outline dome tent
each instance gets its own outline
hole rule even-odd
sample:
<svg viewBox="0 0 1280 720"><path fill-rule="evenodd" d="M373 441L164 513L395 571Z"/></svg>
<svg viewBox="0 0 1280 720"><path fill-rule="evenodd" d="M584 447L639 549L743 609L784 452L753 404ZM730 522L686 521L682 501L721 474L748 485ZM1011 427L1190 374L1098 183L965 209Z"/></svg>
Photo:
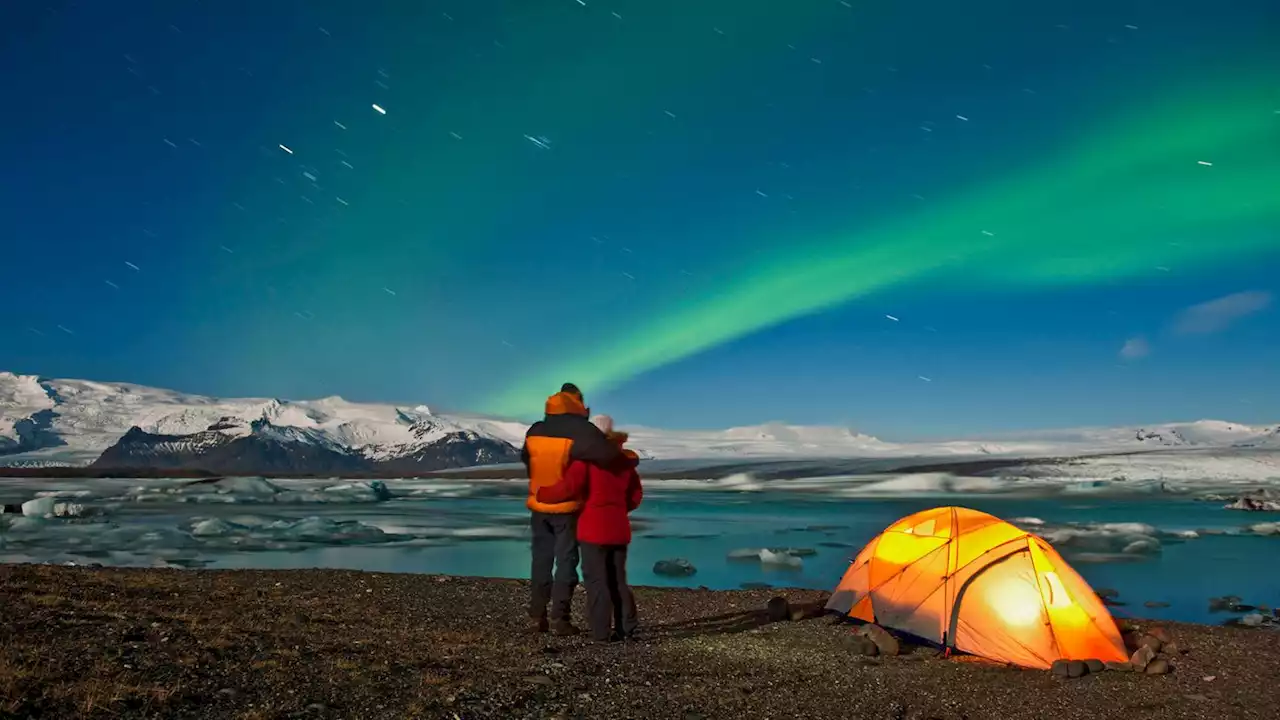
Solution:
<svg viewBox="0 0 1280 720"><path fill-rule="evenodd" d="M876 623L963 652L1025 667L1048 668L1057 659L1119 661L1129 659L1114 621L1093 590L1046 541L988 514L960 507L941 507L915 513L896 522L861 549L832 595L826 607L857 620Z"/></svg>

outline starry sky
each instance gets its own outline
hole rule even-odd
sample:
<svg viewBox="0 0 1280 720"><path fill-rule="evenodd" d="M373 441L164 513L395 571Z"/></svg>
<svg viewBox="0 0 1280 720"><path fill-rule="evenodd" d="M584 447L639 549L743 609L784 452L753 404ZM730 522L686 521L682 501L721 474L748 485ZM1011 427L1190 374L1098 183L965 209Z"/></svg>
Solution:
<svg viewBox="0 0 1280 720"><path fill-rule="evenodd" d="M135 382L198 393L412 403L530 418L566 379L622 424L713 428L770 421L846 425L887 438L962 436L1035 428L1217 418L1273 422L1280 399L1280 324L1272 298L1280 286L1280 6L1270 0L994 0L873 3L862 0L366 0L132 0L128 3L48 0L0 8L0 80L0 212L5 318L0 325L0 369L51 376Z"/></svg>

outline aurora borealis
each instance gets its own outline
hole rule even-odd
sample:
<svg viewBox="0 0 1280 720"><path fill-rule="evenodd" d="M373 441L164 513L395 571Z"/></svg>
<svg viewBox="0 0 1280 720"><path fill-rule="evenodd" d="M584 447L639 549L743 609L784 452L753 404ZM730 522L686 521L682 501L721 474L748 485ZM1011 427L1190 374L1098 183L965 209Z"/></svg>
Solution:
<svg viewBox="0 0 1280 720"><path fill-rule="evenodd" d="M839 422L896 434L1203 417L1268 420L1280 388L1264 380L1280 353L1268 302L1194 340L1170 330L1184 309L1246 290L1269 298L1280 271L1280 9L1260 0L1219 3L1082 2L879 5L837 2L591 2L349 3L295 0L266 8L194 2L156 3L127 18L104 6L25 10L4 58L35 69L2 81L7 97L28 99L5 123L7 224L23 240L5 244L6 280L23 318L0 329L0 367L52 375L130 381L222 395L322 396L414 402L529 417L552 386L571 378L620 419L667 427L764 421ZM673 396L692 406L673 414Z"/></svg>

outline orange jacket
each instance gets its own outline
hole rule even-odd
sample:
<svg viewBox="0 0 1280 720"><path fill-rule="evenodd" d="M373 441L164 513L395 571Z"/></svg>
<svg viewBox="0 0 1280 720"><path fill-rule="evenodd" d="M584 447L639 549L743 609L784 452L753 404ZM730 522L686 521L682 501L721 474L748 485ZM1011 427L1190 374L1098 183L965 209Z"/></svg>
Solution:
<svg viewBox="0 0 1280 720"><path fill-rule="evenodd" d="M576 513L581 507L581 502L576 499L553 503L541 503L537 497L539 488L559 484L570 462L577 460L602 466L614 462L621 455L621 448L611 441L587 419L588 412L580 396L566 392L559 392L549 397L546 402L544 419L533 424L526 433L522 456L529 475L527 506L531 511L552 514Z"/></svg>

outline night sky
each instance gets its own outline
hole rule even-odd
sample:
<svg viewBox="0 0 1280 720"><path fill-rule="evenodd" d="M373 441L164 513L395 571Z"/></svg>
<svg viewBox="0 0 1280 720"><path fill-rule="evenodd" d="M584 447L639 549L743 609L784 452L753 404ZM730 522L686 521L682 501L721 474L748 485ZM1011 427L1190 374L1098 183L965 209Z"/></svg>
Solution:
<svg viewBox="0 0 1280 720"><path fill-rule="evenodd" d="M1215 418L1273 422L1280 404L1280 320L1271 298L1280 287L1280 10L1275 0L997 0L872 3L859 0L413 0L36 1L0 5L0 277L6 302L0 330L0 370L136 383L207 394L402 402L531 418L563 380L581 384L591 405L625 424L703 428L770 421L848 425L889 438L963 435L1028 428Z"/></svg>

